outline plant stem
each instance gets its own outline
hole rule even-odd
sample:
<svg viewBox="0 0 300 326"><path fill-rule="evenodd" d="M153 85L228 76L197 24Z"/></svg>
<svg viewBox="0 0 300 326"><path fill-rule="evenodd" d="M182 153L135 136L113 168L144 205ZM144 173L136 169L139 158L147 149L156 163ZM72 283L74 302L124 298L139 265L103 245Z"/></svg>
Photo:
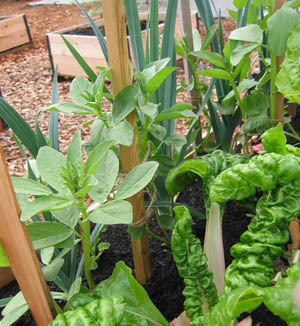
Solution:
<svg viewBox="0 0 300 326"><path fill-rule="evenodd" d="M293 138L297 138L295 139L300 140L300 138L296 131L295 130L292 126L290 122L287 122L286 124L292 133L295 137Z"/></svg>
<svg viewBox="0 0 300 326"><path fill-rule="evenodd" d="M57 303L53 297L51 297L52 299L53 304L58 315L59 314L63 314L63 310L61 308Z"/></svg>
<svg viewBox="0 0 300 326"><path fill-rule="evenodd" d="M270 49L271 61L271 80L270 97L270 101L271 105L270 110L270 117L271 119L275 119L276 117L276 87L275 82L277 74L277 66L276 64L277 60L276 56L272 50L273 49Z"/></svg>
<svg viewBox="0 0 300 326"><path fill-rule="evenodd" d="M90 223L88 219L88 214L85 209L82 209L82 215L83 223L82 221L80 230L82 234L83 233L84 237L82 241L83 254L84 260L85 275L90 289L93 289L95 286L91 276L90 265L90 258L91 254L90 245Z"/></svg>
<svg viewBox="0 0 300 326"><path fill-rule="evenodd" d="M146 225L145 229L146 233L147 233L152 237L155 239L159 240L160 242L164 243L169 246L170 246L170 243L168 241L152 232Z"/></svg>
<svg viewBox="0 0 300 326"><path fill-rule="evenodd" d="M242 109L242 102L239 91L236 85L235 84L234 80L230 80L230 84L232 87L237 101L238 105L239 106L242 113L243 118L245 118L245 114Z"/></svg>
<svg viewBox="0 0 300 326"><path fill-rule="evenodd" d="M269 64L265 59L261 46L259 46L258 50L261 57L261 60L265 66L266 68Z"/></svg>
<svg viewBox="0 0 300 326"><path fill-rule="evenodd" d="M285 134L299 141L300 141L300 138L297 134L297 136L292 133L291 133L284 131Z"/></svg>

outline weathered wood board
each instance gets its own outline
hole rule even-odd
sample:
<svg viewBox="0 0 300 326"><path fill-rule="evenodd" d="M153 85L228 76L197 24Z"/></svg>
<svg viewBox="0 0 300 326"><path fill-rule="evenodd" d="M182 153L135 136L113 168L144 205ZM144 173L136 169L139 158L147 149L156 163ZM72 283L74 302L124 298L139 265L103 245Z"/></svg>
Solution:
<svg viewBox="0 0 300 326"><path fill-rule="evenodd" d="M26 18L25 14L18 15L9 17L0 17L0 54L6 53L8 51L12 50L17 49L22 46L32 44L32 40L28 24Z"/></svg>
<svg viewBox="0 0 300 326"><path fill-rule="evenodd" d="M86 77L86 74L74 58L62 39L61 34L72 44L97 75L100 71L95 66L107 66L104 56L97 40L96 36L83 35L65 34L78 29L82 29L90 27L89 23L81 25L77 25L70 28L60 30L48 33L46 36L48 47L50 62L53 71L58 64L58 75L68 77L82 76ZM177 18L175 30L175 38L181 38L179 19ZM192 22L193 28L197 28L197 20L196 13L192 12ZM142 31L142 38L145 46L147 35L146 31ZM159 15L159 21L164 21L166 14L161 12ZM101 19L94 22L100 27L104 25L104 21ZM133 57L130 42L128 36L129 50L131 60ZM147 14L140 14L140 20L147 20ZM164 24L160 24L159 31L161 34L163 31Z"/></svg>

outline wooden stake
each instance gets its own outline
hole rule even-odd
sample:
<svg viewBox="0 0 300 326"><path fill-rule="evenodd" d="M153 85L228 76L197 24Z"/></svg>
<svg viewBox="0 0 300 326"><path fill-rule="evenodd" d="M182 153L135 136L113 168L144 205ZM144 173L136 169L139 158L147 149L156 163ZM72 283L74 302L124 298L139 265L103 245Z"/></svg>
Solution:
<svg viewBox="0 0 300 326"><path fill-rule="evenodd" d="M186 0L179 0L179 14L178 12L180 24L181 35L186 35L190 50L191 51L195 50L194 49L192 30L191 14L190 9L190 2ZM193 88L193 90L187 92L190 101L193 106L195 106L197 112L200 106L202 99L197 90ZM193 72L187 60L183 59L184 68L185 76L185 81L187 85L190 83L190 79L195 76L193 76ZM202 131L200 130L195 141L196 146L200 144L202 140Z"/></svg>
<svg viewBox="0 0 300 326"><path fill-rule="evenodd" d="M16 280L15 279L10 267L1 267L0 270L0 288L5 286L14 280Z"/></svg>
<svg viewBox="0 0 300 326"><path fill-rule="evenodd" d="M31 242L28 231L24 223L19 221L20 211L13 187L10 179L1 145L0 146L0 226L0 241L6 253L14 275L27 302L35 320L38 326L47 326L53 319L55 312L50 293L42 273L37 256Z"/></svg>
<svg viewBox="0 0 300 326"><path fill-rule="evenodd" d="M284 105L284 95L278 92L276 94L276 108L275 119L276 121L280 121L282 124L284 121L284 117L283 113ZM276 75L277 75L281 68L281 65L284 59L285 55L280 55L282 56L277 56L276 65ZM285 0L275 0L274 4L273 13L274 13L282 7L282 5L287 1Z"/></svg>
<svg viewBox="0 0 300 326"><path fill-rule="evenodd" d="M112 90L115 96L125 87L131 84L129 63L127 41L126 37L125 16L124 6L122 0L103 0L102 4L109 59L109 65L111 70ZM144 284L151 276L151 270L148 235L144 233L141 240L137 241L131 240L132 244L133 255L136 278L140 283ZM123 173L127 174L129 171L140 163L136 122L134 113L132 113L126 118L134 129L133 143L130 147L120 146L121 156L121 161ZM138 220L143 217L145 213L143 191L128 200L132 204L134 220Z"/></svg>
<svg viewBox="0 0 300 326"><path fill-rule="evenodd" d="M190 2L185 0L179 0L178 16L179 16L181 35L186 35L189 44L190 50L191 51L193 51L193 42L192 27L190 9ZM192 71L186 59L183 59L185 76L185 80L188 85L190 80L190 79L193 75Z"/></svg>

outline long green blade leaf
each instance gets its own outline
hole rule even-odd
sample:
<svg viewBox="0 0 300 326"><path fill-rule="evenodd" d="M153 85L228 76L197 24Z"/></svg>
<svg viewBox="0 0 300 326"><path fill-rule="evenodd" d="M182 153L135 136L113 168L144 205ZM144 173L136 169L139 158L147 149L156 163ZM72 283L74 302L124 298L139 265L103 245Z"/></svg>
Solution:
<svg viewBox="0 0 300 326"><path fill-rule="evenodd" d="M36 157L38 152L38 146L36 142L36 136L34 132L31 128L21 116L14 109L14 108L9 105L4 99L0 97L0 115L7 124L13 131L32 155L34 157Z"/></svg>
<svg viewBox="0 0 300 326"><path fill-rule="evenodd" d="M158 50L159 36L158 27L159 23L158 18L158 0L153 0L151 1L150 14L150 60L151 62L159 60L158 59L158 54L159 48Z"/></svg>
<svg viewBox="0 0 300 326"><path fill-rule="evenodd" d="M62 35L61 36L66 45L69 49L72 54L78 63L82 68L85 72L92 82L95 82L97 78L97 76L84 59L69 41Z"/></svg>
<svg viewBox="0 0 300 326"><path fill-rule="evenodd" d="M136 1L128 0L124 0L124 4L125 8L127 23L131 42L134 59L136 70L138 72L142 71L145 65L144 54L140 23L138 11Z"/></svg>
<svg viewBox="0 0 300 326"><path fill-rule="evenodd" d="M195 0L195 2L197 6L199 14L204 24L206 31L208 31L210 27L211 26L215 24L215 23L212 11L209 0ZM224 90L226 86L225 82L221 80L217 80L216 83L216 88L218 97L224 96L225 95L225 91ZM220 49L218 41L217 36L215 35L212 41L211 45L213 52L220 53Z"/></svg>
<svg viewBox="0 0 300 326"><path fill-rule="evenodd" d="M35 125L36 133L36 141L38 148L42 147L43 146L47 146L47 142L39 126L38 121L39 117L41 112L37 112L39 113L36 115Z"/></svg>
<svg viewBox="0 0 300 326"><path fill-rule="evenodd" d="M201 113L211 97L213 89L215 85L216 80L214 79L212 79L210 83L209 87L206 93L200 108L199 109L196 115L197 115L197 119L194 120L190 126L186 138L187 136L187 141L185 145L181 149L179 157L176 163L177 166L181 161L183 161L187 148L191 138L194 126L198 120L200 116Z"/></svg>
<svg viewBox="0 0 300 326"><path fill-rule="evenodd" d="M176 18L177 12L178 0L170 1L169 0L166 16L164 29L163 34L163 38L161 54L161 59L169 57L171 60L169 64L170 65L176 66L176 56L174 35L175 29ZM159 90L159 102L162 102L161 111L165 108L172 107L176 102L176 73L174 72L168 76L165 81L162 85ZM167 129L167 136L172 134L174 132L175 120L171 120L163 122L163 126ZM164 147L164 153L166 150Z"/></svg>
<svg viewBox="0 0 300 326"><path fill-rule="evenodd" d="M55 150L60 151L59 147L58 130L58 112L54 111L50 111L49 133L50 146L55 149ZM58 95L57 74L57 65L56 67L53 75L52 92L52 98L51 103L52 105L58 102Z"/></svg>
<svg viewBox="0 0 300 326"><path fill-rule="evenodd" d="M98 27L93 20L86 11L77 0L75 0L75 2L78 6L82 12L88 20L96 36L103 53L104 56L107 63L108 65L108 54L107 50L106 41L104 37L100 31Z"/></svg>

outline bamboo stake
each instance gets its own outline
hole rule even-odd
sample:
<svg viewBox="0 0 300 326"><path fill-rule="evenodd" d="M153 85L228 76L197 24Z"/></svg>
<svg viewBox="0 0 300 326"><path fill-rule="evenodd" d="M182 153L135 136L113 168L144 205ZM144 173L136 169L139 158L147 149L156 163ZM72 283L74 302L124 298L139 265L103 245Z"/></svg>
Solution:
<svg viewBox="0 0 300 326"><path fill-rule="evenodd" d="M192 30L192 26L190 8L190 2L185 0L179 0L179 4L178 13L180 25L181 35L186 35L190 50L193 51L194 49ZM188 97L191 103L196 109L197 112L202 101L201 94L198 94L197 88L187 92L188 93ZM190 78L194 77L193 72L188 61L184 58L183 60L185 76L185 81L187 85L190 83ZM196 146L200 144L202 140L202 132L201 129L197 136L196 141Z"/></svg>
<svg viewBox="0 0 300 326"><path fill-rule="evenodd" d="M283 109L284 107L284 98L282 93L276 92L276 96L275 105L276 109L275 110L275 119L276 121L280 121L282 124L284 121ZM280 68L285 56L283 55L276 57L276 76L280 70ZM273 13L274 13L282 7L282 5L287 1L285 0L275 0L274 4ZM272 95L271 98L272 100Z"/></svg>
<svg viewBox="0 0 300 326"><path fill-rule="evenodd" d="M180 25L181 35L186 35L189 45L191 51L193 51L193 43L192 28L190 12L190 2L185 0L180 0L178 4L179 5L178 12L179 19ZM186 59L183 59L185 76L185 80L188 85L190 80L190 79L193 75L192 71L188 62ZM195 95L197 96L197 91ZM190 93L189 91L189 95L191 95Z"/></svg>
<svg viewBox="0 0 300 326"><path fill-rule="evenodd" d="M0 288L5 286L14 280L15 280L15 278L12 272L10 267L1 267L0 270Z"/></svg>
<svg viewBox="0 0 300 326"><path fill-rule="evenodd" d="M4 156L1 145L0 146L0 210L0 241L6 253L14 275L27 302L35 320L38 326L47 326L53 319L55 312L52 302L51 296L40 267L38 259L31 242L28 231L24 223L21 223L19 219L20 214L20 210L8 172Z"/></svg>
<svg viewBox="0 0 300 326"><path fill-rule="evenodd" d="M124 5L122 0L103 0L103 13L109 59L109 63L111 71L112 89L114 96L125 87L131 84L128 50L126 34ZM151 277L151 269L149 249L149 242L147 234L143 233L141 240L136 241L131 238L136 278L140 283L144 284ZM134 129L133 143L130 147L120 146L121 158L123 173L127 174L129 171L140 163L136 122L134 113L132 113L126 118ZM143 191L136 195L128 199L133 208L133 214L134 220L139 220L145 215Z"/></svg>
<svg viewBox="0 0 300 326"><path fill-rule="evenodd" d="M291 236L292 243L289 245L290 249L298 249L300 245L300 230L299 223L297 219L296 219L290 223L289 228L289 229ZM278 92L276 94L276 112L275 119L283 123L284 119L283 113L284 103L284 99L283 94L282 94ZM282 55L277 57L276 64L276 76L279 71L280 71L282 62L283 62L285 56L283 55ZM287 1L285 0L275 0L273 11L273 13L274 13L282 7L282 5Z"/></svg>

